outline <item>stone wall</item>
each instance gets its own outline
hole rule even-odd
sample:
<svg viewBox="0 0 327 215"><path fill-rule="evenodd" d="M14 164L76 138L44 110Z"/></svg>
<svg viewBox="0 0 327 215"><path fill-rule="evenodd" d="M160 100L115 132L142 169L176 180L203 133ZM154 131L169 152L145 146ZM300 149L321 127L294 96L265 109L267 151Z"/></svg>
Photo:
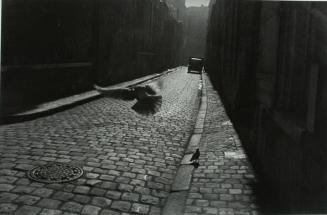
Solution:
<svg viewBox="0 0 327 215"><path fill-rule="evenodd" d="M183 25L172 16L166 3L156 0L79 0L75 1L53 0L34 0L30 1L16 0L3 0L2 24L2 108L3 114L30 108L39 103L77 93L91 89L93 84L108 85L149 74L161 72L166 69L179 65L183 34Z"/></svg>
<svg viewBox="0 0 327 215"><path fill-rule="evenodd" d="M326 36L327 4L323 2L289 2L245 1L228 0L211 2L206 59L207 58L206 68L216 88L223 98L226 106L242 138L244 145L251 157L259 178L267 184L273 190L283 207L293 210L306 209L327 210L324 201L326 190L326 148L325 144L327 137L324 129L327 122L326 113L327 101L325 85L327 80L326 73L326 58L324 50L326 49Z"/></svg>

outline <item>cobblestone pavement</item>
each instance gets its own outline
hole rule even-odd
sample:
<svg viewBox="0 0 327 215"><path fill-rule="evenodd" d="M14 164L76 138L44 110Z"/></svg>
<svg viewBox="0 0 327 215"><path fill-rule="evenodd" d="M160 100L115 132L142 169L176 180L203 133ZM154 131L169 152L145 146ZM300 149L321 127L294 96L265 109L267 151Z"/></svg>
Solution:
<svg viewBox="0 0 327 215"><path fill-rule="evenodd" d="M108 214L112 215L121 214L159 214L167 196L177 168L183 155L184 149L193 128L199 105L198 93L199 75L188 74L185 68L161 78L163 84L162 89L163 103L162 110L153 116L145 116L137 114L130 107L135 103L115 99L103 98L53 115L22 123L0 126L0 214L16 214L27 215L46 214L50 215L65 214ZM78 180L66 183L48 184L33 182L27 178L26 172L35 166L46 164L53 161L76 164L84 168L84 175Z"/></svg>
<svg viewBox="0 0 327 215"><path fill-rule="evenodd" d="M250 185L255 179L250 166L248 162L237 135L226 113L217 93L213 88L207 76L205 76L207 91L207 113L204 125L204 130L200 144L200 166L194 171L190 189L186 204L185 215L210 214L233 215L244 215L257 214L258 210L254 200L252 187Z"/></svg>

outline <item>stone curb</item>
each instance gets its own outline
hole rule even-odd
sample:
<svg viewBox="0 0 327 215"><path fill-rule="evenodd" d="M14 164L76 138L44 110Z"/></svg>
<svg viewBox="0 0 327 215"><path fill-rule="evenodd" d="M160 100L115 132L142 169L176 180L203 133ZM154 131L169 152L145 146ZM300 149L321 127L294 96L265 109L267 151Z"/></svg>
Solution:
<svg viewBox="0 0 327 215"><path fill-rule="evenodd" d="M32 120L39 117L45 116L59 112L94 100L100 98L102 95L95 90L90 91L75 95L49 102L38 105L37 108L19 113L12 115L4 116L0 118L0 125L5 124L16 123L24 121ZM151 80L153 80L161 77L177 70L177 68L173 68L175 69L170 69L161 73L146 76L129 81L124 82L110 86L107 88L129 87L141 84Z"/></svg>
<svg viewBox="0 0 327 215"><path fill-rule="evenodd" d="M187 197L188 191L190 187L194 166L190 164L190 159L195 151L199 148L199 144L202 136L207 108L207 99L206 86L204 78L204 74L202 71L201 75L202 87L201 94L201 98L199 110L193 132L190 139L186 151L185 149L185 154L179 167L176 174L171 190L171 192L168 197L165 205L163 209L162 215L181 215L183 214Z"/></svg>

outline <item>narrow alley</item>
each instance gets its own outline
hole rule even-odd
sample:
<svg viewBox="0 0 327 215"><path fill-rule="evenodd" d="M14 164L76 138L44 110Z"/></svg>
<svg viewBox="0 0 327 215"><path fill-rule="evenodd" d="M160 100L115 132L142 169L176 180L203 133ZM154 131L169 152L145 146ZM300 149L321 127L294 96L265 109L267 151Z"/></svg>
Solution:
<svg viewBox="0 0 327 215"><path fill-rule="evenodd" d="M327 214L327 181L327 88L327 60L327 1L161 0L32 0L1 0L0 141L0 215L127 215L131 214L164 215L254 215Z"/></svg>

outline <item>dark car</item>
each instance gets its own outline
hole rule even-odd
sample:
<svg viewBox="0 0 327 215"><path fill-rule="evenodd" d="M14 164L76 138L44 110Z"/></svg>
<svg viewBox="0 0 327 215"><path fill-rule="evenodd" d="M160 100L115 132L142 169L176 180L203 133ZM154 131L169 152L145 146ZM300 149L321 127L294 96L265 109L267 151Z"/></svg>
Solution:
<svg viewBox="0 0 327 215"><path fill-rule="evenodd" d="M191 57L189 59L188 72L201 73L204 65L204 60L203 58Z"/></svg>

